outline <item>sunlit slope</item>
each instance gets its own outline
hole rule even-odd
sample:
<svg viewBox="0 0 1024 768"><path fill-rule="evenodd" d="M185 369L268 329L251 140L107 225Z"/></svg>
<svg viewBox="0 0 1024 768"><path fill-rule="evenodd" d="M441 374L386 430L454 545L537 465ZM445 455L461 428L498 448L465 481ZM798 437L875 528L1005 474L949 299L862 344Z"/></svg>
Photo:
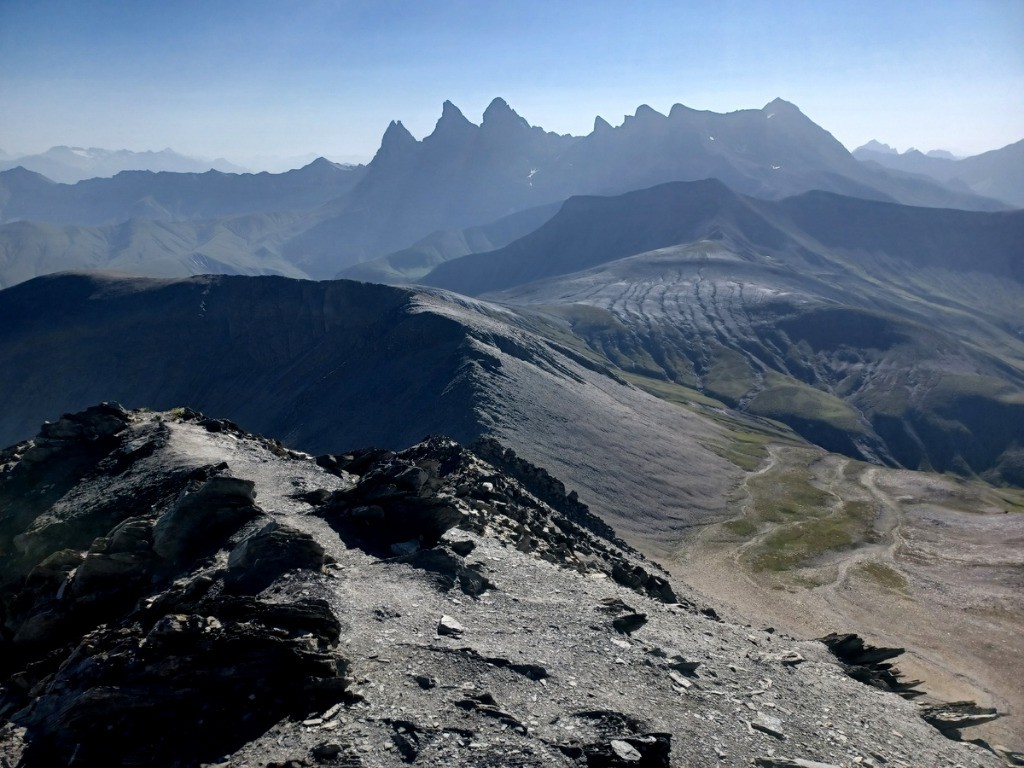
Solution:
<svg viewBox="0 0 1024 768"><path fill-rule="evenodd" d="M851 456L910 467L981 474L996 480L1024 483L1024 456L1019 436L1024 434L1024 214L929 210L814 193L774 203L737 196L716 182L663 186L615 198L577 198L542 228L503 249L447 262L428 277L429 282L519 305L538 307L563 318L591 349L625 372L690 387L749 413L782 421L816 444Z"/></svg>
<svg viewBox="0 0 1024 768"><path fill-rule="evenodd" d="M555 338L578 344L562 325L441 292L410 291L348 281L316 282L264 277L205 277L175 280L149 280L70 274L36 279L0 292L0 387L6 404L0 415L0 441L10 443L31 434L47 416L103 399L167 409L188 403L305 450L323 454L357 444L397 447L432 434L447 434L468 443L482 435L494 436L529 460L556 473L624 534L676 542L689 526L730 515L724 491L736 482L739 470L714 447L727 438L712 420L675 407L630 385Z"/></svg>

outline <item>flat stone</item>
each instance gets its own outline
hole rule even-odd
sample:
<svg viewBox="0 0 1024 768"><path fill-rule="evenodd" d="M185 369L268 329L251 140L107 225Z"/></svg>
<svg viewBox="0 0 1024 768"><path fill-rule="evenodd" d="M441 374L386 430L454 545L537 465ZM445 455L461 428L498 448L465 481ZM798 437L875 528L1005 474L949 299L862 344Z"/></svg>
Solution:
<svg viewBox="0 0 1024 768"><path fill-rule="evenodd" d="M459 637L464 633L465 627L452 617L446 615L442 615L437 626L437 635Z"/></svg>
<svg viewBox="0 0 1024 768"><path fill-rule="evenodd" d="M620 759L631 762L639 762L642 756L640 752L627 742L619 740L613 740L609 743L613 751Z"/></svg>

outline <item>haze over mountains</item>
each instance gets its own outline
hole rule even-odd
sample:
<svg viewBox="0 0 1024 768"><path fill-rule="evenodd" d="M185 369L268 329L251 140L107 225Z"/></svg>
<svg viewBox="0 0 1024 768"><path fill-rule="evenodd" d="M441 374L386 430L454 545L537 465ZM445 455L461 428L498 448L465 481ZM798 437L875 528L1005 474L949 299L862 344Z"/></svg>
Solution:
<svg viewBox="0 0 1024 768"><path fill-rule="evenodd" d="M149 260L178 263L179 272L153 271L146 274L163 276L201 273L189 264L224 264L224 271L282 273L281 260L313 279L330 278L352 265L405 249L435 232L479 227L520 212L558 203L576 194L615 194L670 181L718 178L739 193L775 198L816 189L906 204L986 210L1006 208L998 201L859 162L832 137L789 103L777 99L761 109L722 114L694 111L677 104L666 117L645 106L615 128L599 118L592 133L583 137L559 136L530 125L499 98L486 109L481 125L472 124L449 101L431 135L417 142L398 121L386 129L379 151L366 168L337 168L329 182L318 179L318 192L292 194L292 181L311 175L310 167L282 175L230 176L207 174L177 178L160 175L121 174L109 180L59 186L17 170L0 173L0 216L5 221L25 220L67 226L115 225L130 219L196 221L178 240L155 233L135 245L139 270ZM109 233L54 232L40 228L30 233L36 252L67 267L117 268L122 255L112 246L103 265L103 248L93 248L75 265L76 248L67 248L67 241L93 234L92 240L108 241ZM254 214L265 218L248 235L210 254L201 230L210 228L209 219ZM0 269L0 286L28 277L23 270L16 279ZM514 235L526 234L538 221L528 219ZM302 213L277 223L271 213ZM456 247L442 256L464 255L464 248ZM10 234L0 227L0 240L9 242ZM1 246L9 255L16 245ZM28 237L23 226L16 236Z"/></svg>
<svg viewBox="0 0 1024 768"><path fill-rule="evenodd" d="M0 445L30 437L43 419L112 399L134 408L197 408L314 454L363 445L399 450L433 433L470 443L489 438L560 479L629 542L681 569L690 553L711 559L695 571L733 574L703 585L727 603L757 594L767 624L774 609L802 628L834 614L887 634L900 614L919 646L930 639L928 628L955 621L962 644L919 656L936 680L977 679L965 694L1010 711L1003 735L1020 726L1019 656L1005 650L1023 627L1015 560L1024 505L1024 215L1001 191L997 174L935 178L858 159L787 101L721 115L675 106L667 116L643 106L616 128L599 118L588 136L557 135L532 125L496 98L476 126L448 101L432 133L419 141L395 120L370 164L345 167L322 159L285 174L122 172L113 177L62 185L23 168L0 172ZM1011 147L983 163L928 157L961 168L1021 167ZM879 604L876 611L852 610L854 599Z"/></svg>
<svg viewBox="0 0 1024 768"><path fill-rule="evenodd" d="M966 158L956 158L948 153L934 152L922 153L914 148L900 154L887 145L871 142L853 151L853 155L860 160L888 168L931 178L951 187L958 187L978 194L997 198L1017 207L1024 207L1024 183L1021 172L1021 166L1024 161L1024 139L1008 146Z"/></svg>
<svg viewBox="0 0 1024 768"><path fill-rule="evenodd" d="M229 173L241 173L245 169L222 158L208 161L186 156L169 149L141 152L95 148L56 146L42 153L17 157L0 154L0 171L20 167L41 174L53 181L70 184L97 177L109 177L126 170L147 170L157 172L197 173L213 170Z"/></svg>

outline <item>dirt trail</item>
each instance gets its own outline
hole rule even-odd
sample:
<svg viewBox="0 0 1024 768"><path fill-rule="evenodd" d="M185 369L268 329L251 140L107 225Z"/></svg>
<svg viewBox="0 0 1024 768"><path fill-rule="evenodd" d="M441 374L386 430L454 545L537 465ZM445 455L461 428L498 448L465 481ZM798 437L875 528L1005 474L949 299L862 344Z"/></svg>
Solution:
<svg viewBox="0 0 1024 768"><path fill-rule="evenodd" d="M1024 636L1024 601L1020 587L1020 544L1024 539L1024 515L992 510L977 490L941 476L875 467L842 457L770 445L764 463L738 483L738 514L750 516L765 500L756 496L784 488L787 477L812 478L810 483L827 495L827 515L842 511L845 504L868 503L873 513L872 534L852 549L832 550L788 572L754 571L750 562L775 527L762 525L758 532L743 539L722 526L707 526L686 543L667 567L713 601L731 607L750 620L802 637L815 637L831 632L857 632L875 644L908 648L898 664L908 678L925 680L922 688L942 700L974 699L1008 714L1003 720L965 732L968 738L981 737L1019 749L1024 748L1024 687L1015 682L1024 679L1019 637Z"/></svg>

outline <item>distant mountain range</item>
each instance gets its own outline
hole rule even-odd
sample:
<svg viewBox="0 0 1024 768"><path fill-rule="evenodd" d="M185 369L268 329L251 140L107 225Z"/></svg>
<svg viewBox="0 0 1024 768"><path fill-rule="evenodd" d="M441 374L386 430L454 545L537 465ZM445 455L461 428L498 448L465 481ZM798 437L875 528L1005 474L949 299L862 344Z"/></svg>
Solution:
<svg viewBox="0 0 1024 768"><path fill-rule="evenodd" d="M627 373L698 390L748 413L780 420L812 442L848 455L910 467L985 474L1024 483L1024 454L1017 440L1024 431L1024 211L987 213L919 208L813 192L772 202L738 195L718 181L668 184L615 197L573 197L540 229L500 249L446 261L421 280L427 284L561 316L592 351Z"/></svg>
<svg viewBox="0 0 1024 768"><path fill-rule="evenodd" d="M73 184L56 184L39 174L19 168L0 173L0 221L28 221L85 226L118 224L131 220L178 221L215 219L257 213L287 213L312 210L350 190L364 175L363 167L338 165L321 158L304 167L280 174L240 174L209 171L202 173L181 173L142 171L124 171L111 178L95 178Z"/></svg>
<svg viewBox="0 0 1024 768"><path fill-rule="evenodd" d="M168 148L163 150L138 152L126 150L56 146L42 153L17 157L0 154L0 170L22 167L40 174L53 181L70 184L87 179L113 176L125 170L145 170L157 172L198 173L213 170L229 173L242 173L248 170L221 158L209 161L183 155Z"/></svg>
<svg viewBox="0 0 1024 768"><path fill-rule="evenodd" d="M179 265L181 274L193 274L220 263L225 272L299 274L318 279L331 278L363 262L396 254L392 262L353 271L359 277L400 281L416 278L440 261L481 248L500 247L534 228L547 214L530 215L578 194L618 194L667 182L717 178L740 193L774 199L817 189L858 197L917 205L985 210L1006 208L1001 202L931 180L857 161L839 142L786 101L776 100L762 108L724 114L696 111L676 104L667 116L643 105L616 128L598 117L593 132L583 137L553 134L530 125L503 100L494 99L476 126L448 101L433 132L419 142L397 121L385 131L380 149L368 166L338 166L322 160L299 170L277 175L129 173L65 186L19 169L0 173L0 222L27 221L67 227L111 227L136 218L174 223L177 236L169 238L157 227L150 242L139 242L134 269L143 274L166 275L169 262ZM31 239L44 262L74 266L121 268L122 256L116 242L103 254L111 233L34 227ZM208 249L206 232L217 228L258 232L257 237L239 236ZM0 271L0 286L28 277L31 268L22 265L18 277ZM147 269L146 252L162 254L160 268ZM261 222L229 223L225 218L263 216ZM498 239L481 241L482 228L489 228ZM84 250L67 243L87 241L94 245ZM13 238L0 227L0 244ZM25 238L24 223L15 237Z"/></svg>
<svg viewBox="0 0 1024 768"><path fill-rule="evenodd" d="M923 153L912 148L901 154L887 145L872 141L853 151L854 158L890 169L933 179L946 186L1001 200L1015 207L1024 207L1024 140L1002 148L966 158L957 158L948 152L936 151Z"/></svg>

